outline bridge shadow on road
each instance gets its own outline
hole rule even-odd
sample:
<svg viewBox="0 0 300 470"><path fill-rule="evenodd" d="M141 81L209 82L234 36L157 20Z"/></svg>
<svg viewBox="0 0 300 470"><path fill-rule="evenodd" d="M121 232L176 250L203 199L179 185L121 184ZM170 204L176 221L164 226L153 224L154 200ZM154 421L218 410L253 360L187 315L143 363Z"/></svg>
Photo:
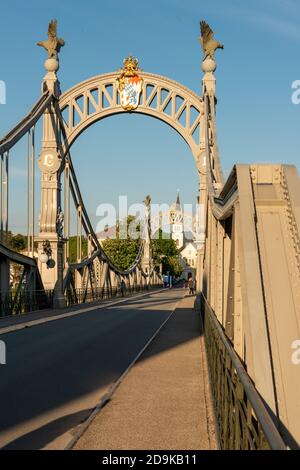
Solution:
<svg viewBox="0 0 300 470"><path fill-rule="evenodd" d="M25 450L36 450L41 449L47 445L50 442L77 426L81 423L86 420L92 411L92 409L87 409L59 418L49 423L12 441L1 449L4 450L16 450L20 449Z"/></svg>
<svg viewBox="0 0 300 470"><path fill-rule="evenodd" d="M0 404L0 447L7 449L39 449L78 425L96 405L102 395L119 378L156 330L170 314L176 302L182 298L183 290L173 289L159 294L151 294L141 299L129 299L126 303L97 310L22 330L3 336L7 344L8 360L7 366L1 370L0 394L2 398ZM168 349L173 348L200 335L200 323L193 322L194 326L184 329L177 321L178 334L174 334L172 340L164 341L161 347L156 347L154 354L159 354ZM49 422L44 420L49 413ZM191 315L198 316L192 309ZM13 433L15 439L8 438ZM38 422L42 425L36 430ZM33 428L28 433L28 426Z"/></svg>

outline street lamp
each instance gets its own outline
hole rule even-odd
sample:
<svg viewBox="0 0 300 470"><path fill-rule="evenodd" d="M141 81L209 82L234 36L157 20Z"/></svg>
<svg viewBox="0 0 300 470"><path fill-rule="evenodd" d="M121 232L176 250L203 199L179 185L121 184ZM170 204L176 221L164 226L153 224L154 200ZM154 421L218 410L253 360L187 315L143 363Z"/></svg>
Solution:
<svg viewBox="0 0 300 470"><path fill-rule="evenodd" d="M40 263L47 264L47 267L49 267L49 262L51 261L52 257L52 250L51 245L49 240L45 240L42 245L43 249L43 251L39 256Z"/></svg>

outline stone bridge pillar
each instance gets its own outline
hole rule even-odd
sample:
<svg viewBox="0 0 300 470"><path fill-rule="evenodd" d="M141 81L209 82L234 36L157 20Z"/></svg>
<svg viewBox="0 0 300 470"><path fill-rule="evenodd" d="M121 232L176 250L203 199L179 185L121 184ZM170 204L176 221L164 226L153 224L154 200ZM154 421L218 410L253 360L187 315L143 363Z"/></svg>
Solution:
<svg viewBox="0 0 300 470"><path fill-rule="evenodd" d="M150 206L151 200L150 196L147 196L145 201L145 206L144 229L143 233L144 241L144 249L141 262L141 266L144 272L148 274L150 273L152 267L151 265L152 261L151 248L151 217ZM149 284L149 277L146 278L146 283Z"/></svg>
<svg viewBox="0 0 300 470"><path fill-rule="evenodd" d="M42 148L38 163L41 174L41 202L39 220L38 255L39 253L38 264L45 289L54 289L54 302L57 307L64 306L64 299L62 287L63 280L64 258L63 219L63 214L61 208L61 186L60 177L62 169L62 160L60 152L60 148L59 123L54 104L52 103L45 112L43 118L43 125ZM56 73L58 69L58 62L55 58L46 60L45 65L47 73L43 81L43 92L46 88L56 96L60 95L59 82Z"/></svg>
<svg viewBox="0 0 300 470"><path fill-rule="evenodd" d="M201 109L200 126L200 152L197 159L197 165L199 177L199 185L197 215L196 213L197 226L196 230L197 234L196 245L197 243L197 262L196 285L197 291L202 290L203 284L203 273L204 251L206 224L206 218L208 205L207 176L208 161L207 163L208 146L214 143L212 142L207 142L206 129L206 123L209 118L207 115L205 103L205 97L209 96L214 109L216 86L216 81L214 73L216 69L216 65L215 61L207 57L202 63L202 69L204 73L202 81L202 92L203 100Z"/></svg>

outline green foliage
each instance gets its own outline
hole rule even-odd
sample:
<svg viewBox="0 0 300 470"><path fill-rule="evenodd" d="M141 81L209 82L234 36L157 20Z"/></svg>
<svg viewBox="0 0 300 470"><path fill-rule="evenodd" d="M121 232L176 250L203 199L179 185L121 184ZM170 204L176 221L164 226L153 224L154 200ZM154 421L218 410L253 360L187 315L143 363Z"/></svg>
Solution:
<svg viewBox="0 0 300 470"><path fill-rule="evenodd" d="M175 241L171 238L169 234L164 234L160 228L157 238L152 240L152 251L154 259L156 262L160 263L161 256L165 256L169 257L178 256L179 254Z"/></svg>
<svg viewBox="0 0 300 470"><path fill-rule="evenodd" d="M124 223L118 222L116 228L116 239L108 239L103 241L103 247L106 254L119 269L124 270L130 267L135 260L138 254L140 243L140 225L134 216L129 215ZM123 238L125 230L127 230L127 238Z"/></svg>
<svg viewBox="0 0 300 470"><path fill-rule="evenodd" d="M124 229L124 225L117 224L116 235L116 239L108 239L103 242L103 247L106 253L116 266L123 270L126 269L134 262L139 250L140 242L140 228L137 221L133 216L129 216L126 221L128 234L126 239L122 239L122 232ZM179 253L174 240L170 238L168 234L163 234L160 229L159 236L157 239L152 240L152 252L154 260L154 265L159 266L162 262L163 274L168 273L176 277L180 276L182 272L182 268L178 259ZM137 228L138 235L138 239L132 239L131 234L130 227Z"/></svg>
<svg viewBox="0 0 300 470"><path fill-rule="evenodd" d="M77 236L71 236L69 239L69 255L68 262L73 263L77 262ZM87 256L88 246L88 242L86 238L82 236L82 258L86 257Z"/></svg>
<svg viewBox="0 0 300 470"><path fill-rule="evenodd" d="M140 225L134 216L129 216L126 220L128 234L126 239L122 239L122 232L125 228L119 223L117 223L116 235L116 239L108 239L103 242L103 246L104 250L108 256L116 266L123 270L127 269L135 260L139 250L140 244ZM164 234L160 229L158 239L152 240L152 252L154 260L154 264L158 267L162 264L163 274L168 274L178 277L182 274L182 268L179 261L179 253L174 240L170 238L169 234ZM3 241L6 246L15 251L20 252L26 249L27 245L27 236L20 234L13 235L10 230L7 235L7 239ZM71 263L77 262L77 236L71 236L69 239L69 257L68 261ZM82 237L82 258L87 257L88 243L86 237ZM35 247L38 245L35 241Z"/></svg>
<svg viewBox="0 0 300 470"><path fill-rule="evenodd" d="M26 248L27 244L27 238L25 235L19 234L15 235L10 231L8 231L6 235L5 231L3 235L3 241L2 239L1 243L6 246L10 249L14 251L20 252L24 250Z"/></svg>
<svg viewBox="0 0 300 470"><path fill-rule="evenodd" d="M163 274L169 274L176 277L180 277L183 271L183 269L180 263L178 256L171 256L163 259L162 262Z"/></svg>
<svg viewBox="0 0 300 470"><path fill-rule="evenodd" d="M122 270L126 269L132 265L138 253L139 248L140 244L140 240L133 240L129 238L122 240L124 239L115 238L117 239L108 239L103 242L103 246L104 250L107 255L115 265Z"/></svg>
<svg viewBox="0 0 300 470"><path fill-rule="evenodd" d="M12 250L19 252L23 251L26 248L27 244L27 237L23 236L25 235L18 234L13 236L12 235L10 242L10 246Z"/></svg>
<svg viewBox="0 0 300 470"><path fill-rule="evenodd" d="M152 252L155 264L158 265L162 264L162 270L163 274L169 274L173 276L178 277L182 274L183 270L179 261L179 251L177 248L175 241L171 238L169 234L164 234L160 228L159 232L158 237L152 241Z"/></svg>

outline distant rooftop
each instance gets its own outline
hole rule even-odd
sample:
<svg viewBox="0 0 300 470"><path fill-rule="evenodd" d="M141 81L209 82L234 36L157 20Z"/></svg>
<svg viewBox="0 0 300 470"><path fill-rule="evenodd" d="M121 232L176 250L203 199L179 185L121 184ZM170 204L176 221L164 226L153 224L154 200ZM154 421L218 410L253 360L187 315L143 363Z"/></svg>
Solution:
<svg viewBox="0 0 300 470"><path fill-rule="evenodd" d="M103 231L97 233L96 235L98 239L99 240L103 240L113 238L117 237L116 236L116 227L115 225L111 227L107 226L105 228Z"/></svg>

